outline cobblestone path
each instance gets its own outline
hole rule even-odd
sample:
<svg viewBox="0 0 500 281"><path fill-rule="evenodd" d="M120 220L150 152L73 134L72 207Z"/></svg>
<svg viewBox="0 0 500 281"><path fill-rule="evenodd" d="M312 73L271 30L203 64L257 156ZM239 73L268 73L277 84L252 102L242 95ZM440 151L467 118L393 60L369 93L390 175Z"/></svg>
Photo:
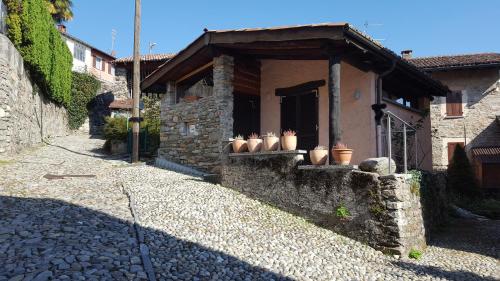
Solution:
<svg viewBox="0 0 500 281"><path fill-rule="evenodd" d="M0 162L0 280L137 280L146 279L167 280L499 280L499 256L500 222L456 221L449 228L438 234L419 261L389 257L362 244L308 223L302 219L260 203L228 189L202 181L196 178L147 166L132 166L123 161L104 157L98 152L104 141L76 135L57 139L50 144L30 150L10 160ZM148 249L149 257L141 255L140 245L143 240ZM67 176L61 179L47 174ZM134 214L138 227L134 228Z"/></svg>

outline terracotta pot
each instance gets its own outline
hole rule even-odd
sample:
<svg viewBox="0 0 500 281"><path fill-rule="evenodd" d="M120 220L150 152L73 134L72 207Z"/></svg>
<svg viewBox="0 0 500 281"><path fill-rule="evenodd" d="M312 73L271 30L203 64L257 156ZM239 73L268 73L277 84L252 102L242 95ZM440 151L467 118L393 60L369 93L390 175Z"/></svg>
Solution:
<svg viewBox="0 0 500 281"><path fill-rule="evenodd" d="M236 153L241 153L246 151L247 149L247 141L239 139L234 139L232 143L233 152Z"/></svg>
<svg viewBox="0 0 500 281"><path fill-rule="evenodd" d="M324 149L326 150L312 150L309 152L310 156L310 159L313 165L324 165L326 162L328 158L328 150Z"/></svg>
<svg viewBox="0 0 500 281"><path fill-rule="evenodd" d="M198 96L186 96L182 98L184 99L183 100L186 102L193 102L198 100L202 98Z"/></svg>
<svg viewBox="0 0 500 281"><path fill-rule="evenodd" d="M297 144L297 136L282 136L281 139L281 145L283 150L287 151L296 150Z"/></svg>
<svg viewBox="0 0 500 281"><path fill-rule="evenodd" d="M353 150L351 149L339 149L333 148L331 152L335 162L340 165L349 165L350 162L352 157Z"/></svg>
<svg viewBox="0 0 500 281"><path fill-rule="evenodd" d="M267 151L274 151L278 150L279 146L279 138L275 136L264 136L263 141L264 150Z"/></svg>
<svg viewBox="0 0 500 281"><path fill-rule="evenodd" d="M262 148L262 139L248 139L247 142L248 151L252 153L260 152Z"/></svg>

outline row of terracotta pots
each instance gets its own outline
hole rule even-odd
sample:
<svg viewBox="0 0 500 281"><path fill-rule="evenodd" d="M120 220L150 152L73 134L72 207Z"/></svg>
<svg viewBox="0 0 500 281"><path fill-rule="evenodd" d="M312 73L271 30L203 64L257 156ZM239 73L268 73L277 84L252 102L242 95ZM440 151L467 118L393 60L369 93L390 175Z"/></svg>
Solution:
<svg viewBox="0 0 500 281"><path fill-rule="evenodd" d="M242 136L236 136L232 143L233 152L238 153L248 152L253 153L262 151L274 151L278 150L280 143L279 138L273 133L269 133L261 138L256 134L254 133L249 136L248 140L244 140ZM296 135L294 131L285 131L281 139L281 144L282 150L288 151L295 150L297 145L297 139Z"/></svg>
<svg viewBox="0 0 500 281"><path fill-rule="evenodd" d="M331 154L336 164L341 165L349 165L352 157L353 150L342 144L338 144L331 149ZM328 149L322 146L318 146L314 149L309 152L311 163L314 165L325 165L328 159Z"/></svg>

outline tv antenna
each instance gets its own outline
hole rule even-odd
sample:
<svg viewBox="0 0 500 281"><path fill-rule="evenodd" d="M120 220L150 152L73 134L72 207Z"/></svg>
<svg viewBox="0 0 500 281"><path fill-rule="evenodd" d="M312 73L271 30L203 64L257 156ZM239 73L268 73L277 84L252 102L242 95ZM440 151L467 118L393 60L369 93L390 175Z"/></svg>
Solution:
<svg viewBox="0 0 500 281"><path fill-rule="evenodd" d="M381 23L370 23L367 21L366 20L364 24L364 28L363 32L366 34L368 34L368 28L371 27L380 27L384 25ZM384 41L387 39L383 38L379 38L381 39L374 38L374 40L379 41Z"/></svg>
<svg viewBox="0 0 500 281"><path fill-rule="evenodd" d="M152 50L157 44L158 43L150 42L149 42L149 54L153 53L152 52Z"/></svg>
<svg viewBox="0 0 500 281"><path fill-rule="evenodd" d="M115 29L112 29L111 32L111 40L112 38L111 42L112 40L111 45L111 51L113 54L114 50L115 43L117 32Z"/></svg>

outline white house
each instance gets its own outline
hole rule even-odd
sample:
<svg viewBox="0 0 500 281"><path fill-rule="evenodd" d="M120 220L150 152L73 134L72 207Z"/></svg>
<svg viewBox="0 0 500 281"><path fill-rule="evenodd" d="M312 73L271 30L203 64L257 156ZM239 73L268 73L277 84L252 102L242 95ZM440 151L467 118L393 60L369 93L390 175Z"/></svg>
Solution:
<svg viewBox="0 0 500 281"><path fill-rule="evenodd" d="M100 50L85 42L67 33L66 27L63 25L58 25L58 28L63 38L64 38L73 57L73 65L72 69L73 71L90 73L91 74L100 80L110 82L115 81L115 68L113 62L115 57L105 52Z"/></svg>

